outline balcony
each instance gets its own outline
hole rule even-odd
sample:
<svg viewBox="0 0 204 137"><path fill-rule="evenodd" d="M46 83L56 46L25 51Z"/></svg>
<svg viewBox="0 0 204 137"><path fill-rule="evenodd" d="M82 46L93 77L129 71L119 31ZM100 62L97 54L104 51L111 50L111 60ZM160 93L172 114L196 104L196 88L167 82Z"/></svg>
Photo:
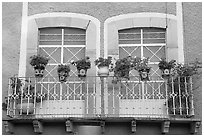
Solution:
<svg viewBox="0 0 204 137"><path fill-rule="evenodd" d="M186 118L194 115L194 110L192 82L192 78L188 77L170 78L166 80L159 77L151 77L149 81L140 81L139 77L132 77L127 81L121 81L114 84L112 82L114 78L110 76L105 78L95 77L89 77L82 79L75 77L69 77L66 83L61 83L49 78L21 78L9 79L7 106L7 115L12 118L66 118L70 117L83 118L89 117L94 118L103 117L107 118L112 117L119 117L157 118L182 117ZM18 79L21 81L20 87Z"/></svg>

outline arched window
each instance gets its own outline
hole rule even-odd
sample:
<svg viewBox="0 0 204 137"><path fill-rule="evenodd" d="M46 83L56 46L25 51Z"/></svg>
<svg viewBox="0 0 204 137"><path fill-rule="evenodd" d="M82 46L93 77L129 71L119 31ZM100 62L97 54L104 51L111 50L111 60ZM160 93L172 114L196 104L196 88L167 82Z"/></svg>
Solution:
<svg viewBox="0 0 204 137"><path fill-rule="evenodd" d="M77 61L78 60L85 57L86 36L86 30L84 29L65 27L50 27L48 28L40 28L39 31L39 43L38 52L40 55L47 56L50 58L49 62L46 68L45 77L49 77L52 82L54 80L57 81L57 66L60 64L69 64L71 60ZM71 69L70 74L70 76L77 76L76 66L70 65Z"/></svg>
<svg viewBox="0 0 204 137"><path fill-rule="evenodd" d="M184 45L178 45L177 28L177 20L176 16L168 14L158 13L131 13L117 16L109 18L105 21L104 28L104 53L105 57L110 56L116 59L123 58L129 56L149 57L149 66L152 67L150 73L150 81L143 82L139 80L139 76L137 71L133 70L130 72L131 76L132 76L128 82L121 82L120 86L114 85L109 83L108 81L104 92L107 96L105 99L105 113L109 115L118 115L124 117L128 117L132 115L147 116L159 116L159 117L167 115L167 110L165 105L166 97L165 83L161 76L158 64L161 58L166 58L167 61L174 59L179 62L179 56L178 51L179 47Z"/></svg>
<svg viewBox="0 0 204 137"><path fill-rule="evenodd" d="M154 77L161 77L160 72L158 69L158 64L161 59L161 58L165 58L166 35L166 29L162 28L150 27L151 28L145 27L142 28L135 28L123 29L118 31L119 43L119 58L123 58L129 56L136 57L136 56L141 58L145 57L145 58L149 57L149 66L152 67L150 74L152 80L153 79L159 79ZM133 72L132 70L131 74L134 76L138 76L137 72L135 71Z"/></svg>

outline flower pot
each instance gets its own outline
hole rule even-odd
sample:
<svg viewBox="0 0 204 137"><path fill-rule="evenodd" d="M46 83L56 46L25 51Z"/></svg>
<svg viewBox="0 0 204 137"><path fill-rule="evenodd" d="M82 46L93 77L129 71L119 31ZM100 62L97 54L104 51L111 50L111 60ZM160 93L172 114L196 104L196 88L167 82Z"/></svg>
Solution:
<svg viewBox="0 0 204 137"><path fill-rule="evenodd" d="M35 77L43 77L45 68L46 67L42 64L39 65L34 67L35 71Z"/></svg>
<svg viewBox="0 0 204 137"><path fill-rule="evenodd" d="M86 77L87 69L78 69L78 77Z"/></svg>
<svg viewBox="0 0 204 137"><path fill-rule="evenodd" d="M109 74L109 67L107 66L101 66L103 67L99 67L98 71L98 75L101 77L107 77Z"/></svg>
<svg viewBox="0 0 204 137"><path fill-rule="evenodd" d="M26 98L24 99L22 99L22 105L20 99L17 104L17 109L21 111L21 105L22 107L22 114L27 114L27 110L28 112L28 114L33 114L34 110L34 106L33 99L30 99L28 104L28 99Z"/></svg>
<svg viewBox="0 0 204 137"><path fill-rule="evenodd" d="M165 68L167 69L163 69L162 72L162 78L169 78L170 76L171 69Z"/></svg>
<svg viewBox="0 0 204 137"><path fill-rule="evenodd" d="M64 71L62 71L58 73L60 83L61 82L66 82L67 80L68 75L69 77L69 73Z"/></svg>
<svg viewBox="0 0 204 137"><path fill-rule="evenodd" d="M149 71L147 70L141 70L143 71L139 71L139 74L142 81L149 81Z"/></svg>

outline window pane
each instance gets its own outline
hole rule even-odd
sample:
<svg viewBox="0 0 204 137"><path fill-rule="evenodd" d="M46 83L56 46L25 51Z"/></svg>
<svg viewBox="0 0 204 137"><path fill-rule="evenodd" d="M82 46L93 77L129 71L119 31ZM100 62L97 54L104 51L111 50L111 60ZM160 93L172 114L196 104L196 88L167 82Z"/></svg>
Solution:
<svg viewBox="0 0 204 137"><path fill-rule="evenodd" d="M161 43L165 43L165 29L157 28L144 28L143 31L143 43L146 44L150 44Z"/></svg>
<svg viewBox="0 0 204 137"><path fill-rule="evenodd" d="M39 30L41 35L42 34L61 34L62 33L62 29L60 28L41 28Z"/></svg>
<svg viewBox="0 0 204 137"><path fill-rule="evenodd" d="M43 28L39 29L40 34L39 39L39 44L42 45L61 45L62 43L62 29L60 28Z"/></svg>
<svg viewBox="0 0 204 137"><path fill-rule="evenodd" d="M86 33L85 29L75 28L64 28L64 34L86 34Z"/></svg>
<svg viewBox="0 0 204 137"><path fill-rule="evenodd" d="M60 57L61 53L61 48L57 47L42 47L44 48L39 48L39 54L43 56L48 56L50 59L48 63L50 64L54 63L55 64L60 64L61 60L61 55Z"/></svg>
<svg viewBox="0 0 204 137"><path fill-rule="evenodd" d="M86 44L85 39L86 41L86 31L84 29L74 28L65 28L64 31L64 45L84 45Z"/></svg>
<svg viewBox="0 0 204 137"><path fill-rule="evenodd" d="M143 43L146 44L157 44L155 43L160 44L165 44L165 39L144 39Z"/></svg>
<svg viewBox="0 0 204 137"><path fill-rule="evenodd" d="M141 42L141 40L119 40L119 44L140 44Z"/></svg>
<svg viewBox="0 0 204 137"><path fill-rule="evenodd" d="M119 54L120 56L118 57L122 58L126 57L130 55L133 57L138 56L136 57L141 57L141 47L139 46L131 46L129 47L120 47L119 50Z"/></svg>
<svg viewBox="0 0 204 137"><path fill-rule="evenodd" d="M149 57L150 58L150 62L158 62L162 59L160 58L165 58L165 47L164 46L160 47L162 46L144 46L143 51L144 58L145 57Z"/></svg>
<svg viewBox="0 0 204 137"><path fill-rule="evenodd" d="M131 28L129 29L120 30L118 31L119 35L119 44L140 44L141 42L141 30L138 28Z"/></svg>
<svg viewBox="0 0 204 137"><path fill-rule="evenodd" d="M61 41L41 41L40 40L39 45L61 45Z"/></svg>

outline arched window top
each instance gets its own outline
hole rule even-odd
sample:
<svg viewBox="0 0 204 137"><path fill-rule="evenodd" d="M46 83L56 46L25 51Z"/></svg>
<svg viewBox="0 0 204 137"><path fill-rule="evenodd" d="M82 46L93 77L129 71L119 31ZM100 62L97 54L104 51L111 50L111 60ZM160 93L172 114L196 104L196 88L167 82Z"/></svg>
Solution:
<svg viewBox="0 0 204 137"><path fill-rule="evenodd" d="M68 27L48 27L44 28L39 28L39 45L85 45L86 35L86 30L84 29Z"/></svg>
<svg viewBox="0 0 204 137"><path fill-rule="evenodd" d="M60 44L65 46L63 47L76 47L78 48L83 47L85 48L86 56L88 56L92 59L94 60L96 58L100 56L100 43L100 21L97 19L93 17L88 15L75 13L56 12L54 13L48 13L36 14L28 17L28 20L26 20L27 24L27 28L28 28L26 36L26 51L22 51L27 53L27 61L29 61L29 57L35 54L39 51L37 47L51 47L58 46L59 48L58 44L51 44L53 45L49 44L54 42L47 43L43 43L45 44L39 43L39 30L43 31L41 32L46 32L48 28L53 28L57 29L60 28L64 28L63 35L59 30L59 32L61 36L53 35L54 39L54 40L58 41L59 38L60 40ZM27 62L26 68L26 72L22 72L23 76L30 76L31 73L32 75L32 69L29 64L29 62ZM91 74L89 75L95 75L96 71L95 72L96 67L92 67L90 72ZM46 42L49 38L45 36L40 37L41 41L43 37ZM51 40L53 39L52 37Z"/></svg>
<svg viewBox="0 0 204 137"><path fill-rule="evenodd" d="M138 28L130 28L119 30L118 31L119 40L119 44L142 44L140 43L148 44L152 43L151 44L155 43L160 44L165 44L166 42L166 29L162 28L150 27L140 27Z"/></svg>
<svg viewBox="0 0 204 137"><path fill-rule="evenodd" d="M173 59L178 60L178 45L177 22L177 18L175 15L162 13L153 13L147 12L149 13L137 13L125 14L109 18L105 21L104 28L105 35L104 40L104 47L105 51L104 52L105 56L112 55L117 57L119 53L118 49L119 43L118 45L119 37L118 32L123 32L120 30L126 31L131 28L152 28L163 31L166 29L166 33L165 35L167 51L166 52L166 56L167 60L169 60ZM164 38L164 34L162 37Z"/></svg>

